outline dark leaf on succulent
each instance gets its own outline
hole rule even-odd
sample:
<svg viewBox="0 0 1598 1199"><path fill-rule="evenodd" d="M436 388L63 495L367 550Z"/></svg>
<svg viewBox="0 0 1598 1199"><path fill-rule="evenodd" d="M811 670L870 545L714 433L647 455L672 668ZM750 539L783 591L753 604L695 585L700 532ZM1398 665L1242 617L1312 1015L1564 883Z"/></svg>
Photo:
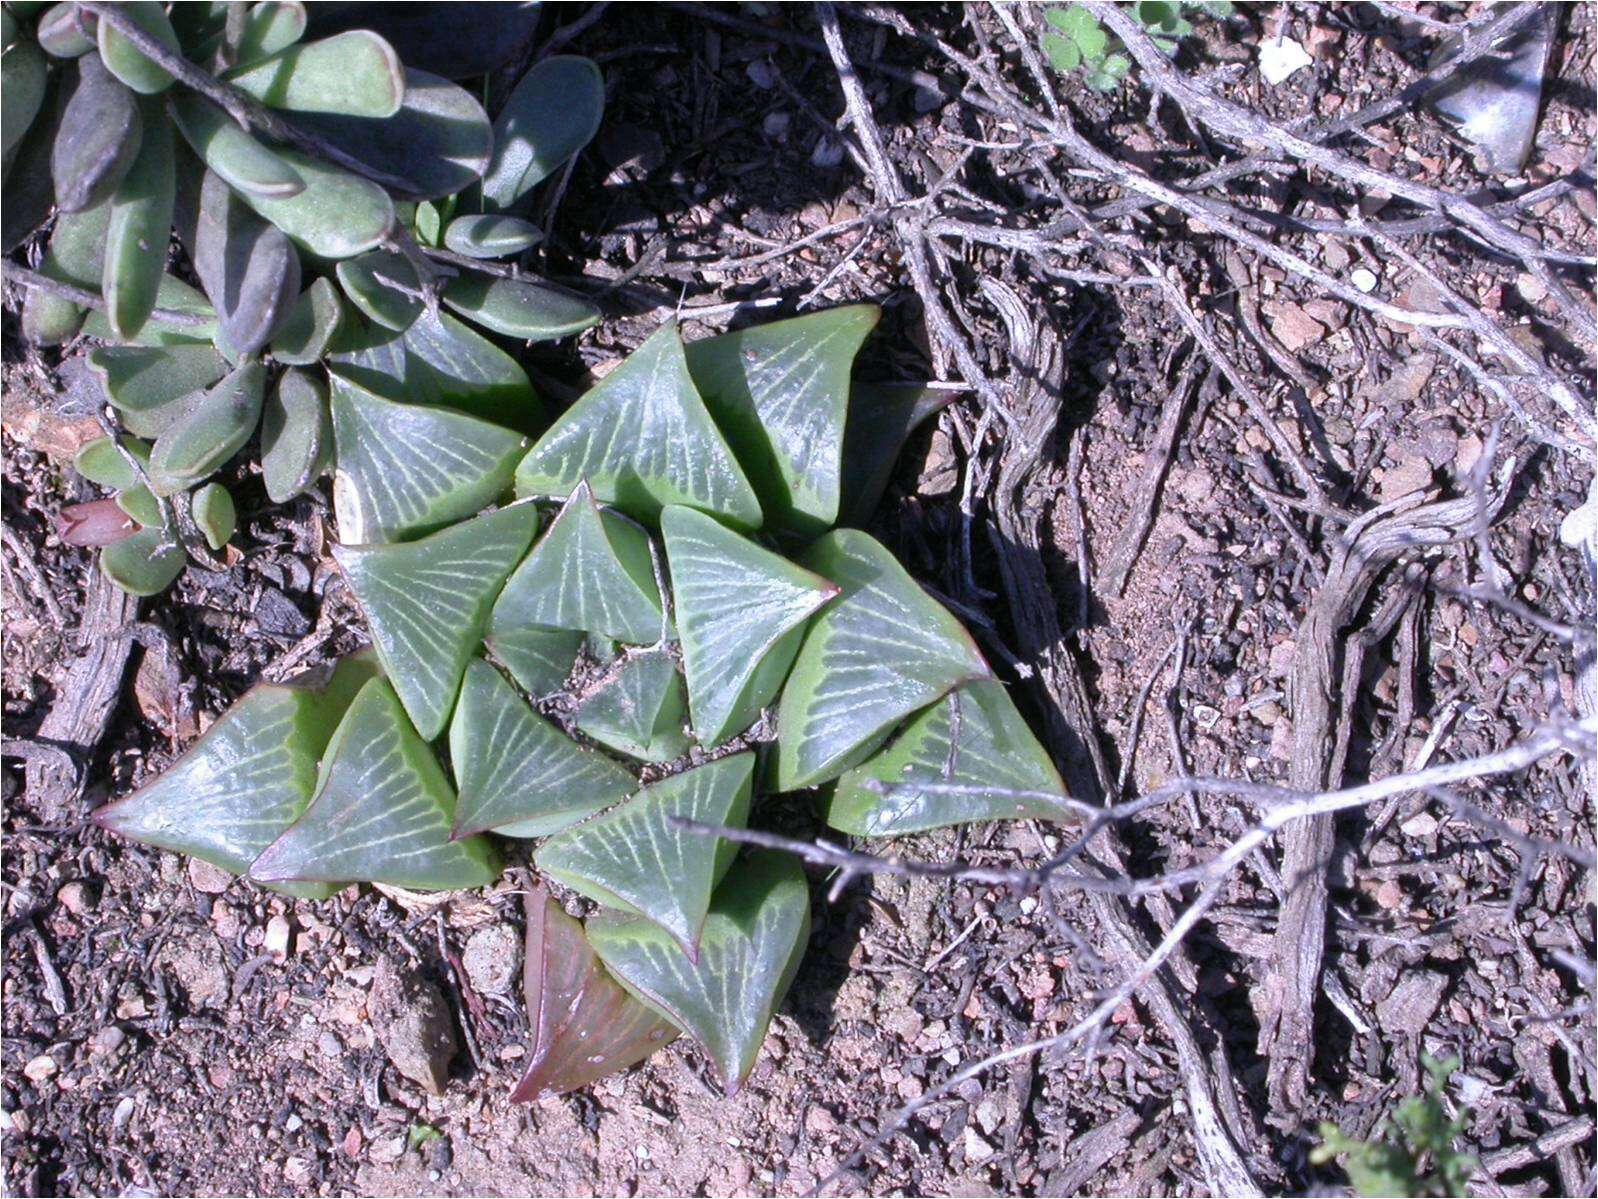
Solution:
<svg viewBox="0 0 1598 1199"><path fill-rule="evenodd" d="M290 365L311 365L320 361L328 352L340 333L344 317L342 301L334 284L325 277L316 279L297 299L270 344L270 353L277 362Z"/></svg>
<svg viewBox="0 0 1598 1199"><path fill-rule="evenodd" d="M287 319L299 294L301 272L299 252L281 231L264 220L213 171L204 171L195 195L187 196L182 227L193 265L218 315L220 342L235 355L253 355L263 348Z"/></svg>
<svg viewBox="0 0 1598 1199"><path fill-rule="evenodd" d="M405 184L394 192L398 198L422 200L450 195L472 186L486 169L493 146L493 129L480 103L463 88L422 70L406 69L403 101L396 114L385 119L327 113L295 113L292 119L297 126L318 135L367 166Z"/></svg>
<svg viewBox="0 0 1598 1199"><path fill-rule="evenodd" d="M385 36L406 64L453 80L487 74L506 64L520 51L536 27L541 12L538 3L482 2L464 0L446 5L324 2L311 6L310 33L320 38L348 29L369 28Z"/></svg>
<svg viewBox="0 0 1598 1199"><path fill-rule="evenodd" d="M46 61L43 52L32 41L20 40L0 54L0 139L3 143L3 154L7 159L29 129L45 103L48 84Z"/></svg>
<svg viewBox="0 0 1598 1199"><path fill-rule="evenodd" d="M40 17L35 28L35 35L41 47L52 56L62 58L77 58L96 48L96 20L93 15L78 8L74 0L62 0L46 10Z"/></svg>
<svg viewBox="0 0 1598 1199"><path fill-rule="evenodd" d="M531 1102L546 1094L561 1094L581 1088L606 1075L631 1066L676 1039L680 1031L656 1011L632 996L610 975L590 945L580 923L567 915L541 885L527 897L527 936L524 962L530 1048L526 1070L510 1096L513 1102Z"/></svg>
<svg viewBox="0 0 1598 1199"><path fill-rule="evenodd" d="M538 63L522 78L493 123L493 157L481 186L484 212L523 213L531 203L532 189L577 154L593 137L604 111L604 81L597 65L585 57L557 54Z"/></svg>
<svg viewBox="0 0 1598 1199"><path fill-rule="evenodd" d="M120 508L114 499L105 499L64 506L55 516L55 532L63 544L90 548L107 546L130 536L138 530L139 525Z"/></svg>
<svg viewBox="0 0 1598 1199"><path fill-rule="evenodd" d="M64 107L52 153L51 168L57 206L64 212L81 212L109 199L138 153L143 125L136 95L108 71L98 55L86 55L77 62L77 77Z"/></svg>
<svg viewBox="0 0 1598 1199"><path fill-rule="evenodd" d="M413 323L423 308L421 283L411 262L402 254L389 250L377 250L338 263L336 269L337 278L346 298L368 319L389 330L403 331Z"/></svg>
<svg viewBox="0 0 1598 1199"><path fill-rule="evenodd" d="M55 202L50 163L64 99L57 72L48 76L46 95L38 115L32 122L7 162L5 173L5 197L0 209L0 253L9 254L43 224ZM9 112L9 101L0 117Z"/></svg>
<svg viewBox="0 0 1598 1199"><path fill-rule="evenodd" d="M956 397L954 391L918 385L859 383L851 387L849 413L843 447L842 494L838 523L847 526L862 526L879 504L905 443L920 424L946 407Z"/></svg>

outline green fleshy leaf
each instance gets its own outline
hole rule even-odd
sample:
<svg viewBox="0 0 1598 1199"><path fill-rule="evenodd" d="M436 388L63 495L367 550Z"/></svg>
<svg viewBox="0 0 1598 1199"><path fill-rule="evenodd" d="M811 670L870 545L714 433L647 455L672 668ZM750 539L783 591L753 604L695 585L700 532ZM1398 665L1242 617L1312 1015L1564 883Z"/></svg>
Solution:
<svg viewBox="0 0 1598 1199"><path fill-rule="evenodd" d="M675 321L668 322L565 412L535 445L516 471L517 492L524 496L567 496L585 478L596 495L636 518L653 522L666 504L681 504L722 515L745 528L758 528L762 518L758 499L699 395L690 376Z"/></svg>
<svg viewBox="0 0 1598 1199"><path fill-rule="evenodd" d="M602 514L587 483L580 483L547 531L507 583L493 611L489 630L490 644L499 645L502 635L530 627L582 630L637 644L656 642L662 631L662 607L647 535L615 514Z"/></svg>
<svg viewBox="0 0 1598 1199"><path fill-rule="evenodd" d="M222 109L195 93L183 92L173 98L172 109L178 125L186 140L208 168L233 188L244 194L268 198L288 198L304 192L305 181L288 161L238 126Z"/></svg>
<svg viewBox="0 0 1598 1199"><path fill-rule="evenodd" d="M669 1021L627 992L603 966L584 935L581 924L567 915L542 886L528 896L524 978L529 1027L527 1068L510 1096L513 1102L530 1102L546 1094L561 1094L581 1088L606 1075L629 1067L681 1035Z"/></svg>
<svg viewBox="0 0 1598 1199"><path fill-rule="evenodd" d="M193 496L192 509L194 519L212 551L220 551L232 536L236 528L237 517L235 503L229 491L219 483L212 482L200 487Z"/></svg>
<svg viewBox="0 0 1598 1199"><path fill-rule="evenodd" d="M135 92L151 95L165 91L172 82L172 76L139 50L107 21L98 21L97 36L100 56L111 73ZM165 6L155 0L130 0L117 5L132 21L174 53L181 53L181 46L166 13Z"/></svg>
<svg viewBox="0 0 1598 1199"><path fill-rule="evenodd" d="M490 609L507 575L527 551L539 519L533 505L521 504L469 520L413 542L382 545L337 545L332 552L366 617L374 645L389 678L419 733L430 742L444 730L455 704L465 670L481 641Z"/></svg>
<svg viewBox="0 0 1598 1199"><path fill-rule="evenodd" d="M161 529L166 519L160 509L160 502L148 488L142 485L135 485L119 492L115 499L118 508L140 525L147 529ZM183 502L184 497L174 497L174 503Z"/></svg>
<svg viewBox="0 0 1598 1199"><path fill-rule="evenodd" d="M423 310L420 281L413 266L403 255L393 251L379 250L338 262L336 272L342 290L356 308L371 320L388 329L401 331L409 327Z"/></svg>
<svg viewBox="0 0 1598 1199"><path fill-rule="evenodd" d="M842 460L850 389L849 376L856 353L881 316L876 305L855 305L751 327L687 345L688 369L706 405L754 481L768 523L814 535L835 524L840 505Z"/></svg>
<svg viewBox="0 0 1598 1199"><path fill-rule="evenodd" d="M606 966L628 989L659 1010L701 1043L715 1064L728 1095L736 1092L752 1068L772 1018L796 973L809 936L809 890L802 870L791 855L759 850L734 867L715 894L700 937L698 962L689 961L666 931L642 918L595 917L586 924L587 938Z"/></svg>
<svg viewBox="0 0 1598 1199"><path fill-rule="evenodd" d="M591 140L598 128L604 109L604 81L596 64L581 56L557 55L542 60L524 75L493 124L494 154L482 183L483 210L492 213L518 213L530 206L532 189L573 157Z"/></svg>
<svg viewBox="0 0 1598 1199"><path fill-rule="evenodd" d="M79 63L77 81L64 107L52 153L51 170L58 207L65 213L83 212L108 200L137 156L142 135L142 120L136 95L109 73L98 56L85 56Z"/></svg>
<svg viewBox="0 0 1598 1199"><path fill-rule="evenodd" d="M110 218L110 204L108 199L84 212L60 212L39 270L48 278L94 290L99 287L103 268L105 240ZM84 310L76 304L41 289L28 289L21 320L24 337L33 344L56 345L73 336L84 322Z"/></svg>
<svg viewBox="0 0 1598 1199"><path fill-rule="evenodd" d="M477 324L508 337L534 341L559 339L597 324L601 316L599 309L587 301L553 289L515 280L467 272L457 275L446 283L441 298L445 304Z"/></svg>
<svg viewBox="0 0 1598 1199"><path fill-rule="evenodd" d="M273 359L284 364L306 366L319 362L338 336L343 323L343 304L332 282L325 278L318 278L301 294L277 331L269 348Z"/></svg>
<svg viewBox="0 0 1598 1199"><path fill-rule="evenodd" d="M158 527L143 527L133 534L102 549L99 561L100 570L113 584L131 595L145 597L157 594L170 585L182 571L187 561L184 553L173 537Z"/></svg>
<svg viewBox="0 0 1598 1199"><path fill-rule="evenodd" d="M486 643L494 658L504 666L521 689L534 696L543 696L562 688L586 637L581 631L543 628L535 626L501 627L497 631L491 626Z"/></svg>
<svg viewBox="0 0 1598 1199"><path fill-rule="evenodd" d="M487 885L498 872L494 853L483 838L448 840L455 799L436 757L411 726L392 688L380 677L367 683L353 700L327 746L313 798L301 817L254 860L249 875L263 882L364 880L417 890L460 889Z"/></svg>
<svg viewBox="0 0 1598 1199"><path fill-rule="evenodd" d="M904 445L920 424L946 407L957 395L951 390L915 385L879 384L857 384L851 389L849 414L843 450L843 480L839 524L862 527L877 508Z"/></svg>
<svg viewBox="0 0 1598 1199"><path fill-rule="evenodd" d="M325 113L295 114L293 124L324 139L362 163L388 177L395 195L402 199L423 200L446 197L471 187L486 169L493 146L493 129L480 103L465 89L422 70L405 70L404 98L398 113L384 119Z"/></svg>
<svg viewBox="0 0 1598 1199"><path fill-rule="evenodd" d="M839 591L835 585L725 528L713 518L695 510L673 506L664 510L661 523L672 581L694 732L701 744L712 747L748 727L777 694L797 654L810 616Z"/></svg>
<svg viewBox="0 0 1598 1199"><path fill-rule="evenodd" d="M350 543L377 543L423 534L476 513L507 490L526 439L509 430L447 409L389 402L335 376L331 390L336 452L334 498L341 538Z"/></svg>
<svg viewBox="0 0 1598 1199"><path fill-rule="evenodd" d="M643 761L662 764L682 756L692 744L684 729L687 713L682 680L670 655L656 650L629 658L617 668L615 674L592 692L578 708L573 721L581 732L615 751Z"/></svg>
<svg viewBox="0 0 1598 1199"><path fill-rule="evenodd" d="M74 468L89 481L114 490L121 490L139 485L139 481L125 458L110 437L101 437L80 447L73 459ZM150 448L149 443L137 438L124 436L119 439L123 448L136 459L148 466Z"/></svg>
<svg viewBox="0 0 1598 1199"><path fill-rule="evenodd" d="M595 751L581 747L533 711L494 668L480 658L470 662L450 730L450 754L459 791L453 832L456 837L487 831L515 837L537 837L551 835L629 796L638 784L627 770Z"/></svg>
<svg viewBox="0 0 1598 1199"><path fill-rule="evenodd" d="M394 205L387 191L372 182L294 150L282 146L276 152L305 183L304 190L292 196L266 196L240 192L249 205L298 244L319 257L334 259L347 258L375 248L386 238L394 225Z"/></svg>
<svg viewBox="0 0 1598 1199"><path fill-rule="evenodd" d="M204 294L172 275L162 275L156 294L158 308L188 313L204 318L206 323L198 325L170 323L153 314L130 343L135 346L153 347L211 345L217 334L215 313ZM116 339L104 311L90 310L81 329L85 336L109 340Z"/></svg>
<svg viewBox="0 0 1598 1199"><path fill-rule="evenodd" d="M171 127L161 110L161 101L147 98L141 101L143 131L139 152L112 198L104 264L103 287L109 325L121 342L137 337L152 312L163 277L173 215L175 180Z"/></svg>
<svg viewBox="0 0 1598 1199"><path fill-rule="evenodd" d="M301 276L299 252L283 233L257 215L221 177L208 170L203 173L197 195L185 207L183 231L196 272L216 310L223 342L235 355L253 355L262 349L286 320L298 297Z"/></svg>
<svg viewBox="0 0 1598 1199"><path fill-rule="evenodd" d="M284 503L309 489L332 462L333 432L325 379L321 374L293 368L283 371L264 403L261 427L261 468L268 497L275 503Z"/></svg>
<svg viewBox="0 0 1598 1199"><path fill-rule="evenodd" d="M814 619L780 700L775 778L781 791L809 787L836 777L871 751L900 721L962 683L992 675L968 633L947 610L927 595L886 549L864 532L839 529L818 540L800 560L803 565L842 586L842 594Z"/></svg>
<svg viewBox="0 0 1598 1199"><path fill-rule="evenodd" d="M517 217L497 214L469 214L455 217L444 229L444 246L452 252L476 259L495 259L519 253L543 241L543 232L529 221Z"/></svg>
<svg viewBox="0 0 1598 1199"><path fill-rule="evenodd" d="M291 47L304 36L308 18L306 5L296 2L279 3L265 2L251 4L232 59L238 67L257 63Z"/></svg>
<svg viewBox="0 0 1598 1199"><path fill-rule="evenodd" d="M977 821L1028 818L1058 820L1070 818L1064 786L1052 761L1030 730L999 681L990 678L965 684L911 719L896 740L870 760L842 776L826 805L829 826L854 835L897 835ZM965 794L916 790L916 783L972 788ZM1018 798L999 791L1041 792L1060 797L1054 803L1038 795ZM878 794L867 785L871 780L895 786L891 794Z"/></svg>
<svg viewBox="0 0 1598 1199"><path fill-rule="evenodd" d="M228 374L213 388L185 407L181 415L157 437L151 456L151 480L158 493L170 495L204 479L241 449L255 430L261 415L265 383L265 369L258 363L247 363Z"/></svg>
<svg viewBox="0 0 1598 1199"><path fill-rule="evenodd" d="M166 431L184 411L186 400L219 382L228 368L222 357L209 345L182 345L165 347L98 346L87 355L88 368L99 381L108 401L118 409L126 429L140 437L157 437Z"/></svg>
<svg viewBox="0 0 1598 1199"><path fill-rule="evenodd" d="M3 155L8 157L22 140L43 106L46 95L48 74L44 53L31 41L20 41L0 54L0 140L3 144Z"/></svg>
<svg viewBox="0 0 1598 1199"><path fill-rule="evenodd" d="M5 202L0 207L0 254L10 254L40 229L55 207L54 185L50 164L65 102L64 71L47 71L40 109L9 154L0 158L5 184ZM11 119L9 104L0 108L0 125Z"/></svg>
<svg viewBox="0 0 1598 1199"><path fill-rule="evenodd" d="M329 113L383 119L398 113L405 93L405 71L391 45L370 30L355 30L323 40L293 44L269 58L225 72L224 80L273 108L299 112Z"/></svg>
<svg viewBox="0 0 1598 1199"><path fill-rule="evenodd" d="M318 760L355 694L376 672L376 660L367 652L340 661L334 669L315 669L283 684L259 684L247 691L171 766L145 787L94 812L94 823L119 836L195 857L236 874L243 874L257 855L305 811L316 782Z"/></svg>
<svg viewBox="0 0 1598 1199"><path fill-rule="evenodd" d="M543 426L544 409L522 366L498 347L448 314L423 311L401 335L379 328L351 329L329 361L330 371L383 398L401 402L435 404L458 409L526 434Z"/></svg>
<svg viewBox="0 0 1598 1199"><path fill-rule="evenodd" d="M673 818L726 827L743 827L748 820L755 754L746 751L699 766L643 788L635 797L619 807L549 839L534 856L540 871L605 905L642 916L668 933L688 958L694 958L716 886L727 872L737 851L736 843L677 827Z"/></svg>
<svg viewBox="0 0 1598 1199"><path fill-rule="evenodd" d="M62 0L49 8L39 19L35 28L35 35L41 48L52 56L65 59L78 58L96 47L95 30L96 20L93 15L79 10L73 0Z"/></svg>

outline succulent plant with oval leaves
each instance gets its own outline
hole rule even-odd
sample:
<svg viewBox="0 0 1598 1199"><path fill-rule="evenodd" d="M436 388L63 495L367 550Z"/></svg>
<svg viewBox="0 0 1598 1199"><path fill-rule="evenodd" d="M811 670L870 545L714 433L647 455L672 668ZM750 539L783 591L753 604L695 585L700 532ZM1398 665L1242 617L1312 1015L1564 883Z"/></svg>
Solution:
<svg viewBox="0 0 1598 1199"><path fill-rule="evenodd" d="M591 60L563 54L539 60L514 86L493 122L467 86L516 56L535 30L537 4L403 5L272 3L101 3L67 0L49 6L13 3L4 6L5 252L10 253L55 213L38 271L7 270L28 288L19 323L31 343L56 345L81 334L98 341L86 361L127 436L87 445L76 465L115 496L65 511L58 524L67 541L104 547L100 566L115 583L139 595L163 590L188 560L226 544L236 517L232 496L210 477L257 435L267 498L280 503L312 487L334 460L329 377L347 378L380 400L445 404L531 434L544 413L524 370L494 339L524 342L564 337L598 321L597 308L498 261L522 254L542 236L528 216L537 185L572 159L594 135L603 109L604 83ZM173 234L182 253L169 268Z"/></svg>
<svg viewBox="0 0 1598 1199"><path fill-rule="evenodd" d="M493 879L506 843L533 840L536 871L599 907L581 923L544 891L529 904L526 990L533 1044L516 1099L579 1087L687 1033L700 1044L729 1093L746 1078L808 941L810 894L797 859L775 852L748 853L722 833L760 824L765 798L781 791L811 794L825 823L844 833L889 836L985 819L1069 816L1061 777L967 631L858 522L916 421L939 406L933 393L853 385L850 368L879 313L859 304L684 343L673 323L661 328L570 407L530 447L518 432L436 406L390 403L334 377L339 568L367 618L373 649L296 689L263 685L248 693L185 755L147 787L96 812L99 825L124 836L199 856L269 887L330 888L358 881L425 890L476 887ZM448 745L448 774L433 747Z"/></svg>

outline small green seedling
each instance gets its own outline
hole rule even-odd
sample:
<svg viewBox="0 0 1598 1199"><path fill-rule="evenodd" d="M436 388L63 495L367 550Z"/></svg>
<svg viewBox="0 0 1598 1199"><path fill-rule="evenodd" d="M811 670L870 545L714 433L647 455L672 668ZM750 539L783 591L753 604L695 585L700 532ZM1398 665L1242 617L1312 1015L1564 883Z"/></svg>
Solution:
<svg viewBox="0 0 1598 1199"><path fill-rule="evenodd" d="M1113 91L1127 75L1133 63L1118 40L1106 30L1085 6L1074 4L1050 6L1045 13L1046 28L1040 42L1052 65L1063 73L1082 72L1084 84L1097 91ZM1144 28L1157 47L1166 55L1174 55L1180 40L1192 32L1193 26L1186 14L1225 18L1233 11L1229 0L1139 0L1125 6Z"/></svg>
<svg viewBox="0 0 1598 1199"><path fill-rule="evenodd" d="M1321 1124L1322 1144L1311 1151L1311 1161L1323 1165L1343 1156L1343 1166L1356 1192L1361 1196L1442 1197L1465 1195L1466 1185L1478 1169L1475 1157L1457 1150L1454 1144L1469 1122L1469 1111L1462 1108L1450 1119L1442 1103L1442 1093L1451 1074L1460 1067L1456 1057L1438 1061L1424 1054L1421 1061L1429 1076L1423 1094L1403 1099L1367 1142L1351 1138L1330 1122Z"/></svg>

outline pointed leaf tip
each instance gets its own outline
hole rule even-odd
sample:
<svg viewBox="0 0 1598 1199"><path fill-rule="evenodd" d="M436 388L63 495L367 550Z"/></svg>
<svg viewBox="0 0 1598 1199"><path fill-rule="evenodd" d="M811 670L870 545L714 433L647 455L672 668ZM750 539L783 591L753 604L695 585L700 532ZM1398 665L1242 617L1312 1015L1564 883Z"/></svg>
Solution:
<svg viewBox="0 0 1598 1199"><path fill-rule="evenodd" d="M510 837L550 836L628 796L638 785L630 772L599 753L579 745L538 715L488 663L477 658L468 665L460 699L450 730L450 752L459 791L452 836L456 837L491 830Z"/></svg>
<svg viewBox="0 0 1598 1199"><path fill-rule="evenodd" d="M674 819L726 827L742 827L748 819L755 755L748 750L677 774L644 788L624 805L551 838L534 856L538 869L603 904L642 915L667 932L686 956L697 958L697 946L715 888L731 864L737 848L734 843L679 827Z"/></svg>
<svg viewBox="0 0 1598 1199"><path fill-rule="evenodd" d="M449 840L455 797L433 752L414 730L389 682L375 677L359 691L327 745L313 799L299 819L266 848L250 867L250 876L261 881L353 881L382 883L417 890L448 890L487 885L498 871L494 853L484 839Z"/></svg>
<svg viewBox="0 0 1598 1199"><path fill-rule="evenodd" d="M833 779L867 755L903 719L965 681L992 675L971 637L954 616L923 591L886 548L862 531L841 529L820 538L802 558L803 565L838 583L844 590L813 621L779 701L775 778L780 790L800 789Z"/></svg>
<svg viewBox="0 0 1598 1199"><path fill-rule="evenodd" d="M527 1068L510 1096L513 1102L530 1102L546 1094L561 1094L581 1088L603 1076L629 1067L673 1041L681 1032L656 1011L635 998L610 975L589 944L580 923L568 916L541 885L528 896L524 986L531 1048Z"/></svg>
<svg viewBox="0 0 1598 1199"><path fill-rule="evenodd" d="M414 542L380 545L337 545L332 552L362 609L386 672L419 733L429 742L442 732L453 709L468 664L481 641L488 614L504 580L530 544L539 518L532 504L519 504L451 527Z"/></svg>
<svg viewBox="0 0 1598 1199"><path fill-rule="evenodd" d="M643 918L596 917L587 923L588 940L608 969L630 990L664 1013L701 1043L715 1064L727 1094L735 1093L752 1069L770 1022L797 972L809 934L809 892L803 871L791 856L759 850L738 863L716 891L701 934L699 961L687 960L665 930Z"/></svg>
<svg viewBox="0 0 1598 1199"><path fill-rule="evenodd" d="M567 496L586 478L598 498L643 521L654 522L665 505L680 504L723 515L743 528L757 528L762 522L761 506L743 471L708 412L690 376L675 321L669 321L555 421L517 469L517 493L527 496Z"/></svg>

